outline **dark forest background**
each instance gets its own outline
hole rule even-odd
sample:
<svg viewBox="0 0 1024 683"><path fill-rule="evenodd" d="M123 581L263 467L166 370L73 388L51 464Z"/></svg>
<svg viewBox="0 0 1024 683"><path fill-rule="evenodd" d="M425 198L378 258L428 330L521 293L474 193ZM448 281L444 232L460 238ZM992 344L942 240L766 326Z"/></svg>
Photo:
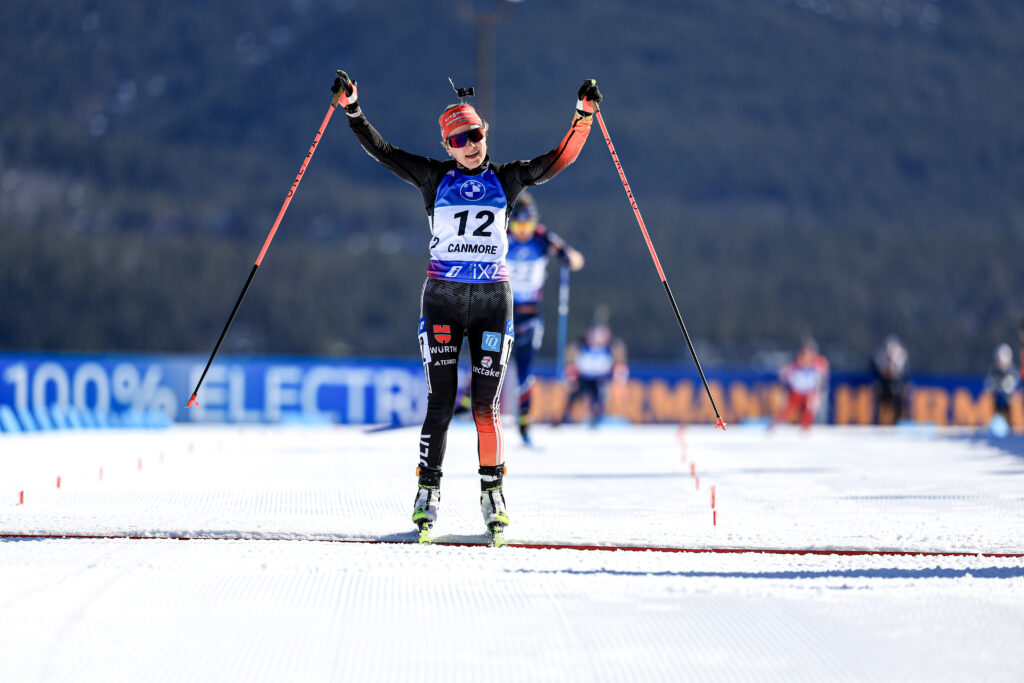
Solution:
<svg viewBox="0 0 1024 683"><path fill-rule="evenodd" d="M565 0L510 3L494 31L495 92L490 153L498 161L532 157L553 147L567 130L580 81L594 76L605 96L604 116L680 308L706 366L754 366L812 334L837 368L863 369L872 350L889 332L903 337L919 372L981 372L998 342L1014 342L1024 303L1024 4L1009 2L914 0ZM501 11L497 1L271 0L182 2L12 1L0 4L0 307L0 350L210 352L328 106L336 67L358 79L363 110L389 141L417 154L441 155L436 116L454 98L446 79L474 83L477 31L467 14ZM428 230L419 194L376 165L357 145L343 116L334 116L224 346L227 352L381 356L415 356L419 293L426 266ZM571 333L577 333L603 307L634 358L689 361L686 349L597 125L577 164L535 193L544 222L587 255L587 267L573 278ZM552 277L544 355L553 356L555 276Z"/></svg>

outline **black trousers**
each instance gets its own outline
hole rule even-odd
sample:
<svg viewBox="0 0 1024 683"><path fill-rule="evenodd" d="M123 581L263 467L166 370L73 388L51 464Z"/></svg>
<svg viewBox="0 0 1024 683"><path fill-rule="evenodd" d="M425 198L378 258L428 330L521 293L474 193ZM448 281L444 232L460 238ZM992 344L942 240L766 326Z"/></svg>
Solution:
<svg viewBox="0 0 1024 683"><path fill-rule="evenodd" d="M513 347L514 337L511 288L507 282L473 284L427 279L423 288L419 329L419 344L427 382L428 396L427 410L420 438L421 481L424 468L439 474L443 463L448 428L454 412L458 385L458 361L464 339L468 343L471 361L470 395L473 415L477 430L480 467L501 465L503 461L503 442L501 426L500 392Z"/></svg>
<svg viewBox="0 0 1024 683"><path fill-rule="evenodd" d="M575 388L568 397L564 413L561 422L569 421L571 411L575 403L582 398L588 398L590 404L591 422L596 425L603 417L605 397L608 378L586 378L580 377Z"/></svg>

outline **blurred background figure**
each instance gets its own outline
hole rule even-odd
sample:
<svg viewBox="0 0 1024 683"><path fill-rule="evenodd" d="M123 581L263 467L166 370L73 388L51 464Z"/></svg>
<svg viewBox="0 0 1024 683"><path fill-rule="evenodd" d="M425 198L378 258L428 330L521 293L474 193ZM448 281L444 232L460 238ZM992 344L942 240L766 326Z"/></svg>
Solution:
<svg viewBox="0 0 1024 683"><path fill-rule="evenodd" d="M543 343L544 323L541 304L550 256L557 256L566 263L571 271L578 271L584 266L584 257L555 234L539 223L539 211L532 195L524 190L511 214L509 225L509 247L506 259L513 296L515 339L514 349L519 393L519 428L522 439L528 445L532 444L529 434L529 415L534 378L531 369L533 358Z"/></svg>
<svg viewBox="0 0 1024 683"><path fill-rule="evenodd" d="M906 388L906 379L909 368L909 354L900 339L895 335L889 335L884 342L875 352L871 361L871 368L876 384L875 423L879 425L892 425L897 423L903 418Z"/></svg>
<svg viewBox="0 0 1024 683"><path fill-rule="evenodd" d="M1019 351L1019 369L1022 382L1024 382L1024 316L1022 316L1020 324L1019 333L1020 350Z"/></svg>
<svg viewBox="0 0 1024 683"><path fill-rule="evenodd" d="M617 388L625 389L629 373L626 358L626 345L620 339L614 338L608 324L602 321L595 321L588 329L582 339L570 345L566 354L566 375L571 391L560 423L569 421L573 407L577 401L584 398L589 399L591 426L597 426L603 417L607 388L610 382Z"/></svg>
<svg viewBox="0 0 1024 683"><path fill-rule="evenodd" d="M829 371L828 361L818 353L817 344L813 339L806 339L802 344L793 361L783 366L779 373L779 379L787 391L787 401L783 408L777 413L768 427L773 428L779 422L789 422L798 414L801 427L805 430L809 429L820 407L820 400L827 386Z"/></svg>
<svg viewBox="0 0 1024 683"><path fill-rule="evenodd" d="M990 424L990 430L993 434L1005 436L1008 432L1010 424L1010 401L1020 386L1020 380L1017 369L1013 365L1013 352L1009 344L1003 343L994 350L993 363L986 376L985 383L985 390L993 393L995 413Z"/></svg>

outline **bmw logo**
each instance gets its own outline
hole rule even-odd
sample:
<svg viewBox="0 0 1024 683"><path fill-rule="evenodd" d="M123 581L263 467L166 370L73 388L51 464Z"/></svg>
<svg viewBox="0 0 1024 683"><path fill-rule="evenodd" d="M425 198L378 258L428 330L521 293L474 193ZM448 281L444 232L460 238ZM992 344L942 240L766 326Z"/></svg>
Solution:
<svg viewBox="0 0 1024 683"><path fill-rule="evenodd" d="M477 201L481 199L485 196L486 192L485 186L480 182L474 179L470 179L461 185L459 192L462 198L469 201Z"/></svg>

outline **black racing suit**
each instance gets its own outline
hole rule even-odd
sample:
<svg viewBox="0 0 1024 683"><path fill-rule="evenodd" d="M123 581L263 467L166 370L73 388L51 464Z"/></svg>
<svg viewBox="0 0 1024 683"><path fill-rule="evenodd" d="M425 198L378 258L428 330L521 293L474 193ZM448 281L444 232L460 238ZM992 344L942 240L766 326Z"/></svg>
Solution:
<svg viewBox="0 0 1024 683"><path fill-rule="evenodd" d="M420 485L438 486L445 452L447 431L454 412L458 381L458 360L463 340L469 341L472 364L471 396L473 413L478 435L478 453L481 472L502 470L503 448L500 415L500 391L514 338L512 300L505 262L507 213L525 187L544 183L576 160L590 130L592 116L575 115L571 127L557 148L533 159L495 165L488 157L480 167L470 170L451 160L441 161L408 153L386 142L355 105L347 108L350 126L363 148L382 165L421 191L431 228L431 262L423 289L419 330L420 347L428 388L427 412L420 437ZM469 243L471 235L486 235L486 263L466 261L463 253L451 261L436 257L443 230L445 240L451 237L448 252L468 251L479 247ZM489 189L490 204L474 203L477 190ZM453 177L462 183L457 193L452 188ZM461 221L456 239L452 226L455 220Z"/></svg>

